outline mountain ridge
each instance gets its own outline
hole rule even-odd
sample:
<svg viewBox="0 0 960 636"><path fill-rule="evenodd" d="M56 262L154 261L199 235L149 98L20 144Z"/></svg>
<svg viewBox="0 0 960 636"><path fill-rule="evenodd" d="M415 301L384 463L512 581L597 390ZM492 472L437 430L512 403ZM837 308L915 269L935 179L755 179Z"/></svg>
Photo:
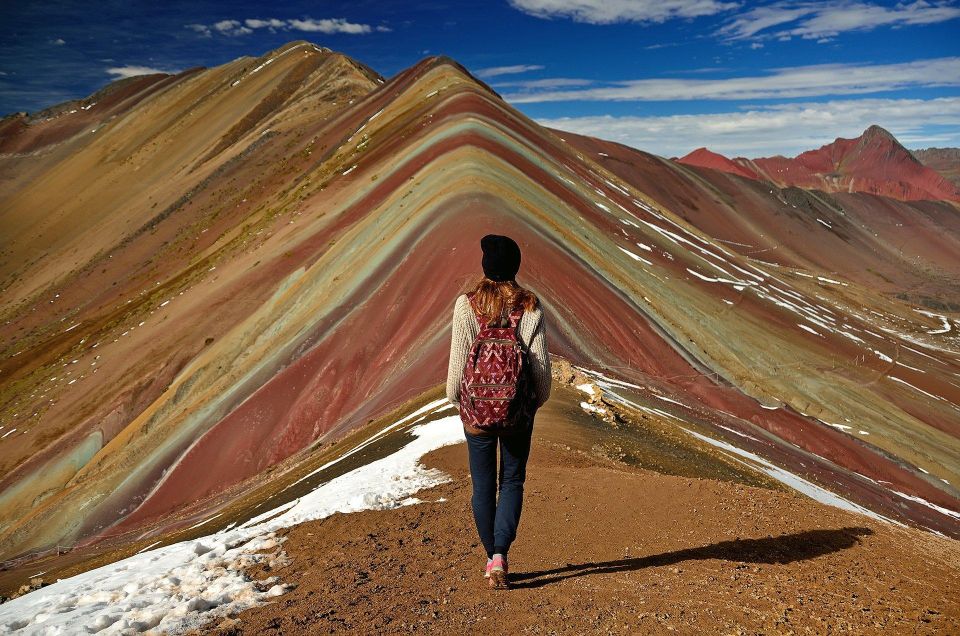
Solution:
<svg viewBox="0 0 960 636"><path fill-rule="evenodd" d="M870 125L858 138L839 138L816 149L805 151L792 158L776 156L751 159L740 157L729 159L717 153L706 156L700 149L678 159L680 163L719 170L744 177L765 180L781 186L795 186L832 192L845 191L859 191L906 200L922 200L926 199L960 201L960 189L937 171L923 164L888 131L877 125Z"/></svg>

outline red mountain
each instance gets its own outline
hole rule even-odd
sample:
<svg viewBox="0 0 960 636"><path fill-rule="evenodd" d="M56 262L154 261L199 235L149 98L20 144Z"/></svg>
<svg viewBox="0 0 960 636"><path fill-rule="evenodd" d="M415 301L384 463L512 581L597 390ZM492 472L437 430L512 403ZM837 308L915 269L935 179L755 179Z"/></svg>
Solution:
<svg viewBox="0 0 960 636"><path fill-rule="evenodd" d="M688 165L714 169L742 176L748 178L755 179L759 178L756 172L749 170L730 159L718 153L711 151L704 147L701 147L691 152L678 160L681 163Z"/></svg>
<svg viewBox="0 0 960 636"><path fill-rule="evenodd" d="M960 188L936 171L922 163L891 134L880 126L870 126L860 137L853 139L838 138L833 142L815 150L806 151L793 158L780 156L751 159L740 157L731 160L705 149L700 149L678 160L683 164L711 168L743 176L759 177L782 186L796 186L834 192L865 192L903 200L949 200L960 201Z"/></svg>

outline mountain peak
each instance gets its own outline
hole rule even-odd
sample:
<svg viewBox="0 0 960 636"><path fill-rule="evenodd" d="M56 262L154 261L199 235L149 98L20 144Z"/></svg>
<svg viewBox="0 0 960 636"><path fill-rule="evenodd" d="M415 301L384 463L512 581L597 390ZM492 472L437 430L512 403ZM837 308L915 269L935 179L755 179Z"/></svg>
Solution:
<svg viewBox="0 0 960 636"><path fill-rule="evenodd" d="M856 144L847 147L847 153L852 154L880 151L886 155L886 161L894 160L898 162L917 162L913 156L899 141L895 136L885 129L877 125L870 125L858 139L852 140Z"/></svg>
<svg viewBox="0 0 960 636"><path fill-rule="evenodd" d="M462 64L450 56L442 54L432 55L423 58L405 72L415 74L422 74L432 70L441 70L459 77L467 82L475 85L485 90L500 99L502 99L501 95L488 84L476 76L467 68Z"/></svg>
<svg viewBox="0 0 960 636"><path fill-rule="evenodd" d="M885 129L878 125L875 124L868 127L861 135L861 139L872 139L876 138L885 139L895 142L900 145L895 136Z"/></svg>
<svg viewBox="0 0 960 636"><path fill-rule="evenodd" d="M680 163L688 165L714 169L752 179L756 179L757 175L754 172L723 155L710 150L705 147L700 147L677 160Z"/></svg>
<svg viewBox="0 0 960 636"><path fill-rule="evenodd" d="M333 51L327 47L321 46L308 40L302 39L295 39L297 40L292 40L266 53L267 56L279 54L298 47L311 47L318 52L331 53Z"/></svg>

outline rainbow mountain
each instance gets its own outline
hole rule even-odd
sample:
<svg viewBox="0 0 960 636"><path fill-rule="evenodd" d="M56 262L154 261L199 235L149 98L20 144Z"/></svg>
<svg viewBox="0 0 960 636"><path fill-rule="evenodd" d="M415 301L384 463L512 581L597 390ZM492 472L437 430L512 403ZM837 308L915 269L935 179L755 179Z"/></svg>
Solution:
<svg viewBox="0 0 960 636"><path fill-rule="evenodd" d="M224 505L373 420L438 387L445 380L453 300L479 275L479 238L490 231L513 236L524 251L519 281L539 295L548 313L550 352L648 396L651 416L694 426L891 519L958 537L960 466L960 218L955 201L906 201L858 192L829 193L749 179L676 162L613 143L541 127L450 58L430 57L389 79L348 57L300 39L256 57L243 57L218 67L130 78L112 83L90 97L0 121L0 295L0 559L59 547L135 537Z"/></svg>

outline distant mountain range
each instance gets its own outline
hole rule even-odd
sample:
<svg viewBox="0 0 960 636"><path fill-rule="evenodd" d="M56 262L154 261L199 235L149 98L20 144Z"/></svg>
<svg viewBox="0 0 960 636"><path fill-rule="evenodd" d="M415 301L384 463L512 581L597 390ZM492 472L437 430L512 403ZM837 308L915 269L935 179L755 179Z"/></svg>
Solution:
<svg viewBox="0 0 960 636"><path fill-rule="evenodd" d="M879 126L869 126L859 137L851 139L840 138L818 149L804 152L793 158L779 156L750 159L739 157L731 159L704 148L700 148L677 160L683 164L714 169L748 178L766 180L780 186L795 186L832 192L864 192L905 200L960 200L960 149L949 148L909 151L890 133Z"/></svg>
<svg viewBox="0 0 960 636"><path fill-rule="evenodd" d="M932 148L914 150L910 152L923 164L939 172L956 185L960 186L960 148Z"/></svg>

